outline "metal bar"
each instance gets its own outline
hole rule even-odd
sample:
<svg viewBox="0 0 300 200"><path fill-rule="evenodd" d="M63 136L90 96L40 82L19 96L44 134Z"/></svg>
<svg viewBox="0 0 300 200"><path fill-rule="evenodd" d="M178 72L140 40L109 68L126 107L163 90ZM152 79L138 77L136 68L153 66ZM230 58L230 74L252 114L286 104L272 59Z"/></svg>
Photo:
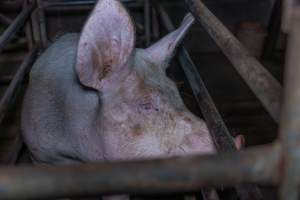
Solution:
<svg viewBox="0 0 300 200"><path fill-rule="evenodd" d="M132 161L107 163L61 166L15 167L0 167L0 199L32 199L73 197L88 196L95 196L101 194L161 194L197 191L204 186L232 186L237 184L250 183L258 183L262 184L271 183L276 183L278 177L277 170L279 158L279 150L278 146L271 146L254 149L249 149L244 152L229 153L220 155L195 156L158 160Z"/></svg>
<svg viewBox="0 0 300 200"><path fill-rule="evenodd" d="M150 0L144 0L144 15L145 31L145 38L146 46L148 46L150 44L151 40L151 17L150 13L151 9L150 4Z"/></svg>
<svg viewBox="0 0 300 200"><path fill-rule="evenodd" d="M22 11L16 18L13 22L6 30L1 36L0 39L0 51L4 48L6 44L10 42L11 40L20 29L22 28L30 14L33 8L33 6L32 5L28 5L27 7L22 10Z"/></svg>
<svg viewBox="0 0 300 200"><path fill-rule="evenodd" d="M28 53L13 79L10 84L6 91L1 99L0 104L0 124L1 124L6 114L10 103L12 98L14 97L14 95L22 82L23 79L30 69L33 62L35 58L37 50L33 50L32 52Z"/></svg>
<svg viewBox="0 0 300 200"><path fill-rule="evenodd" d="M159 39L160 33L159 25L158 16L156 9L152 6L152 30L153 40L155 40L155 41Z"/></svg>
<svg viewBox="0 0 300 200"><path fill-rule="evenodd" d="M44 10L43 3L41 0L37 0L36 5L37 3L37 14L38 18L37 20L39 25L39 29L41 41L41 46L44 50L48 45L48 39L46 29L46 21L45 14Z"/></svg>
<svg viewBox="0 0 300 200"><path fill-rule="evenodd" d="M200 0L186 0L189 8L195 17L203 26L206 30L219 46L227 57L232 63L234 67L245 81L254 93L262 103L273 119L278 122L279 118L281 102L281 94L282 90L281 86L277 80L251 55L247 51L242 45L226 27L216 18Z"/></svg>
<svg viewBox="0 0 300 200"><path fill-rule="evenodd" d="M299 199L299 193L298 186L300 174L299 171L300 167L299 158L299 152L300 148L299 144L300 140L300 89L299 91L300 81L299 77L300 75L300 59L299 55L300 41L299 33L300 35L300 5L298 4L297 6L292 8L294 13L290 23L290 27L288 27L289 32L289 38L287 56L287 65L286 69L285 78L284 104L281 118L280 129L280 133L282 144L282 182L280 190L280 200L295 200Z"/></svg>
<svg viewBox="0 0 300 200"><path fill-rule="evenodd" d="M94 6L94 5L96 2L96 0L87 0L85 1L67 1L69 2L63 1L56 1L58 2L52 1L45 1L45 6L49 7L64 6L76 6L89 5ZM123 3L132 3L141 2L141 0L140 1L134 0L119 0Z"/></svg>
<svg viewBox="0 0 300 200"><path fill-rule="evenodd" d="M63 2L59 2L47 1L43 2L43 5L45 9L45 12L49 13L56 12L79 12L88 11L92 10L96 2L95 0L91 0L87 1L79 1ZM143 8L143 6L142 1L130 0L122 0L123 3L130 8Z"/></svg>
<svg viewBox="0 0 300 200"><path fill-rule="evenodd" d="M187 51L184 47L180 47L179 52L179 61L192 89L194 95L196 99L204 117L213 140L216 147L219 152L236 151L235 143L221 116L210 95L195 65L191 59ZM261 199L262 196L258 188L252 186L247 188L237 187L237 191L241 199ZM161 5L158 5L157 8L160 14L162 21L168 32L174 31L175 28L170 18L166 12Z"/></svg>
<svg viewBox="0 0 300 200"><path fill-rule="evenodd" d="M27 42L28 50L31 51L32 51L34 47L33 32L32 27L31 20L27 20L26 24L25 25L25 33ZM27 8L25 7L31 3L27 0L25 0L23 4L23 8Z"/></svg>
<svg viewBox="0 0 300 200"><path fill-rule="evenodd" d="M282 12L282 0L275 0L275 4L274 4L272 13L269 24L268 31L268 35L266 39L263 56L265 57L269 57L272 56L274 50L276 50L277 43L281 32Z"/></svg>

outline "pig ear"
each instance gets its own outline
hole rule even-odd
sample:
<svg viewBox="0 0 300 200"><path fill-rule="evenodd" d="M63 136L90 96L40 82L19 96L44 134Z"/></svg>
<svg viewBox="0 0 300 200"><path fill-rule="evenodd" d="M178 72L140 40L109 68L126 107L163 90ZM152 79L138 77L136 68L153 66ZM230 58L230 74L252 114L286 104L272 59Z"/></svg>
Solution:
<svg viewBox="0 0 300 200"><path fill-rule="evenodd" d="M178 29L173 32L169 34L159 41L147 49L146 49L154 61L158 66L162 66L165 70L167 67L169 62L172 58L175 53L176 49L182 41L187 33L189 29L193 24L195 20L193 16L189 13L184 19L181 25Z"/></svg>
<svg viewBox="0 0 300 200"><path fill-rule="evenodd" d="M126 67L128 61L134 47L135 36L134 33L135 32L133 24L129 15L121 3L116 0L99 0L91 15L85 25L81 34L79 41L77 52L76 72L81 83L86 86L98 90L100 90L103 84L111 79L114 74Z"/></svg>

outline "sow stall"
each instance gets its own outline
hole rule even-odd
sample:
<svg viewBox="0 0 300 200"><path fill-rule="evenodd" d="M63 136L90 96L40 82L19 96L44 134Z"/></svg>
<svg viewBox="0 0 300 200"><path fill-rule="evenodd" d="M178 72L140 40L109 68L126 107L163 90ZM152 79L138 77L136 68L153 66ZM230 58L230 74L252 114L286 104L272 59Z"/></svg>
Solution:
<svg viewBox="0 0 300 200"><path fill-rule="evenodd" d="M69 166L3 166L0 170L0 199L32 199L93 196L100 194L116 194L120 193L141 194L150 194L192 192L198 192L200 188L223 187L233 187L240 199L261 199L259 185L279 185L280 189L278 195L280 199L298 199L298 192L300 161L298 153L300 130L300 97L299 88L300 62L297 52L300 47L299 30L300 15L299 4L296 0L288 0L284 1L283 24L283 29L289 36L287 51L287 56L285 78L285 89L271 74L239 41L200 0L185 0L186 5L195 18L209 34L230 61L232 65L259 100L272 118L279 126L279 138L271 144L260 147L250 148L237 152L231 135L204 83L200 74L188 51L182 45L179 49L178 59L209 129L219 153L212 156L195 156L158 160L110 163L89 164ZM7 114L16 93L37 57L49 44L46 27L47 18L44 12L76 12L76 10L90 10L96 1L46 1L36 0L17 3L5 3L0 4L3 9L17 9L21 10L17 17L12 21L4 15L0 14L0 21L9 25L0 38L0 52L25 26L26 38L29 51L11 81L0 101L0 124ZM140 1L128 0L122 0L126 5L133 8L142 7L145 20L143 30L145 43L149 44L151 40L151 26L154 35L158 35L159 23L169 32L174 30L174 25L167 12L159 1L149 0ZM203 189L204 198L210 199ZM281 4L279 0L275 4Z"/></svg>

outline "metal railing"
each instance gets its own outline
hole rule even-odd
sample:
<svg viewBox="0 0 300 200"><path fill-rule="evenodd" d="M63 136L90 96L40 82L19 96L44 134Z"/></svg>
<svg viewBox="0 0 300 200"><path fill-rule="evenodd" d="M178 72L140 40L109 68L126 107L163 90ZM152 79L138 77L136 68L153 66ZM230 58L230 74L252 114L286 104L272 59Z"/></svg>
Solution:
<svg viewBox="0 0 300 200"><path fill-rule="evenodd" d="M287 1L285 16L284 28L289 34L288 56L285 89L284 91L276 79L253 57L233 35L209 10L200 0L186 0L187 5L194 16L215 41L263 105L273 119L280 124L280 138L275 143L261 147L251 148L241 152L236 151L230 134L207 90L195 65L184 47L179 48L179 60L186 75L205 118L219 153L215 155L197 156L189 156L182 158L91 164L71 165L67 166L5 167L0 167L0 199L18 199L72 197L88 195L128 193L135 194L193 192L205 187L231 186L249 192L248 197L255 187L247 188L236 186L245 184L266 185L280 185L280 199L294 200L298 199L298 188L300 180L300 157L299 153L300 133L300 57L297 53L300 48L300 5L295 1ZM30 68L37 52L34 47L30 51L0 102L0 122L5 114L5 110L15 91ZM43 17L44 6L37 0L34 12L40 12L34 17L30 17L34 33L40 35L34 39L34 44L40 48L48 45L41 40L46 39L46 31L41 28L45 22ZM4 34L0 38L0 47L4 46L9 40L24 24L32 10L30 5L25 7L20 15L13 22ZM159 14L164 27L171 32L174 28L170 19L162 7L158 6L156 12ZM147 0L145 6L148 14L151 10ZM147 18L147 24L151 25L151 18ZM54 6L67 6L61 3ZM145 34L149 38L149 29Z"/></svg>

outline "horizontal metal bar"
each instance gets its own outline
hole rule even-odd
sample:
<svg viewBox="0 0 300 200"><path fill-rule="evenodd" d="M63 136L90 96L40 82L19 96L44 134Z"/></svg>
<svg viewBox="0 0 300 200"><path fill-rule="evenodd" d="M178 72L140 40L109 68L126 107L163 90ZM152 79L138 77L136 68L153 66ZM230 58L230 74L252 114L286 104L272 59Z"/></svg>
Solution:
<svg viewBox="0 0 300 200"><path fill-rule="evenodd" d="M63 2L59 2L47 1L43 2L43 7L44 7L46 12L48 13L55 12L75 12L88 11L92 10L96 2L95 0L90 0L86 1L79 1ZM143 8L143 1L129 0L123 0L120 2L122 2L126 5L131 8L139 8L137 7Z"/></svg>
<svg viewBox="0 0 300 200"><path fill-rule="evenodd" d="M300 180L300 156L299 158L300 142L300 88L299 90L300 82L300 59L299 55L300 41L300 6L298 1L294 1L296 5L290 9L295 9L295 13L290 19L289 36L287 52L287 56L285 80L284 102L280 126L280 132L282 148L282 183L280 193L281 200L299 200L299 191L298 184Z"/></svg>
<svg viewBox="0 0 300 200"><path fill-rule="evenodd" d="M3 120L8 110L9 105L17 90L22 82L25 76L29 71L36 56L37 52L36 50L31 51L33 52L28 53L13 79L10 84L0 101L0 125Z"/></svg>
<svg viewBox="0 0 300 200"><path fill-rule="evenodd" d="M33 8L33 5L29 5L22 10L22 11L16 18L12 23L5 31L1 36L0 39L0 51L4 48L6 44L10 42L19 30L22 28L30 14Z"/></svg>
<svg viewBox="0 0 300 200"><path fill-rule="evenodd" d="M279 121L280 109L281 106L282 88L278 81L251 55L248 52L245 48L223 24L216 18L200 0L186 0L189 8L195 17L202 25L219 46L227 57L232 63L234 67L245 81L254 93L262 103L273 119L277 122Z"/></svg>
<svg viewBox="0 0 300 200"><path fill-rule="evenodd" d="M279 158L278 146L266 146L241 152L231 153L218 155L204 156L192 156L180 158L175 158L159 160L133 161L107 163L60 166L16 167L0 167L0 199L32 199L74 197L104 194L158 194L199 191L199 189L205 186L233 186L237 184L252 183L258 183L263 184L272 183L276 183L278 175L277 170Z"/></svg>
<svg viewBox="0 0 300 200"><path fill-rule="evenodd" d="M44 1L45 6L49 7L62 6L75 6L90 5L94 5L96 2L96 0L87 0L85 1L67 1L69 2L63 1ZM131 3L144 2L140 0L141 1L133 0L119 0L123 3Z"/></svg>

